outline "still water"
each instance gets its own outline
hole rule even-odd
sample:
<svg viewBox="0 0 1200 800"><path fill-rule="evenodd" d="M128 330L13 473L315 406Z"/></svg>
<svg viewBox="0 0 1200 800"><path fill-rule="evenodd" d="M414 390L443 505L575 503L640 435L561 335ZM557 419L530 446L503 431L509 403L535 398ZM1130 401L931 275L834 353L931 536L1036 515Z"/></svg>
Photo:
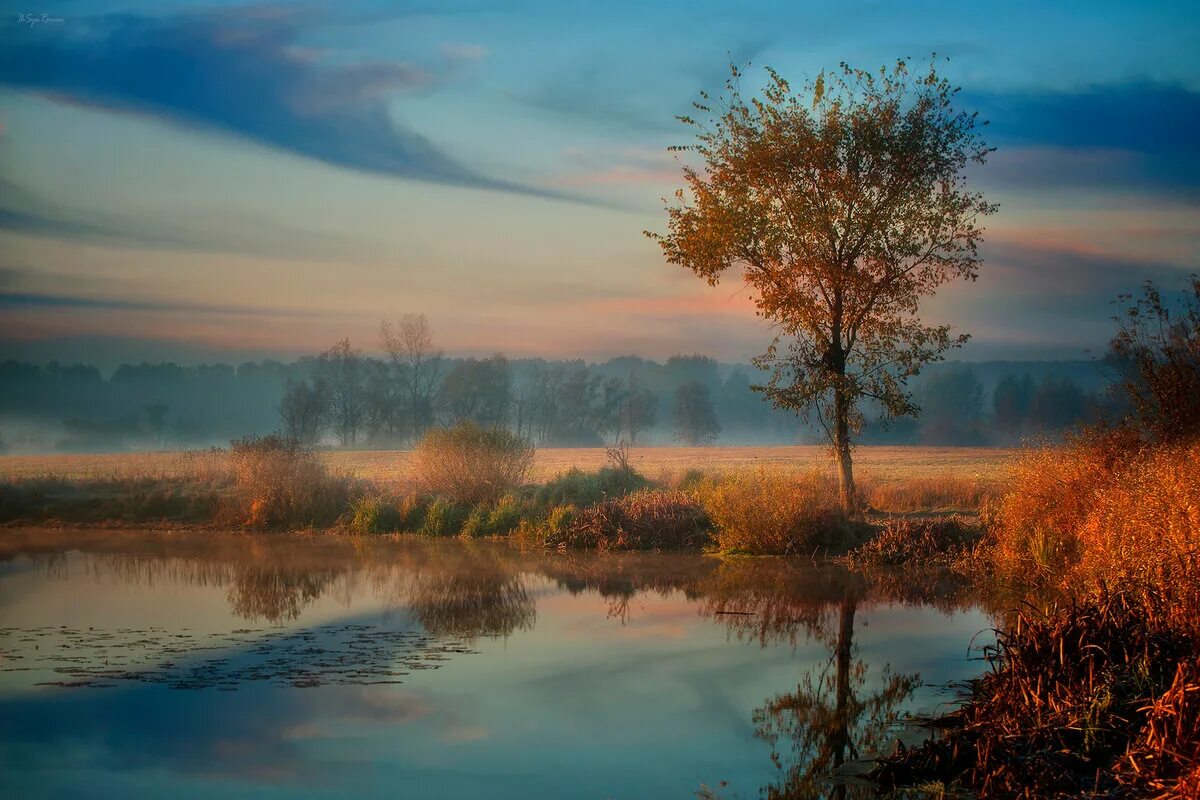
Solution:
<svg viewBox="0 0 1200 800"><path fill-rule="evenodd" d="M406 539L0 530L0 797L134 797L645 798L866 797L858 776L870 755L915 732L906 715L933 713L955 699L955 683L975 676L990 620L959 588L943 579L897 575L868 580L834 566L775 559L722 560L698 555L543 553L492 543Z"/></svg>

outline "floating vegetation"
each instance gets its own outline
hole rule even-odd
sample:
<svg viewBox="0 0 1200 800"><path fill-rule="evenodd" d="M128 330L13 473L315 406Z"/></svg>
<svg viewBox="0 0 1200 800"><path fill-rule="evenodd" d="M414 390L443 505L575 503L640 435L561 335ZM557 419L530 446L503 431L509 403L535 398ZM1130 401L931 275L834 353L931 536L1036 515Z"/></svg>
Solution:
<svg viewBox="0 0 1200 800"><path fill-rule="evenodd" d="M227 632L195 633L186 628L168 629L159 627L107 629L62 627L0 628L0 637L19 645L19 651L0 650L0 672L48 672L48 678L34 685L70 688L109 688L127 682L159 684L174 689L207 689L235 690L246 682L265 682L275 686L306 688L328 685L359 685L397 683L412 671L434 669L455 655L476 653L463 639L438 637L418 630L396 630L361 624L337 624L297 630L243 628Z"/></svg>

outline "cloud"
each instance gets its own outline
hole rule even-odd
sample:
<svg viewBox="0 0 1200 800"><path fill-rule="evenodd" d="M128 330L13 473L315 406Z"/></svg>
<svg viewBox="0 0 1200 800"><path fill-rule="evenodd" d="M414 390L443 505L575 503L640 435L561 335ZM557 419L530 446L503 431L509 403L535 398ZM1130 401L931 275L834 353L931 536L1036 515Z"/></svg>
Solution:
<svg viewBox="0 0 1200 800"><path fill-rule="evenodd" d="M552 77L516 97L528 105L594 126L619 129L645 134L686 133L675 116L692 111L691 102L698 98L699 90L718 91L727 77L729 62L741 64L754 60L769 44L769 40L752 40L720 53L710 48L679 56L679 61L686 62L681 69L665 69L661 52L651 49L623 58L613 60L611 41L592 46L552 71Z"/></svg>
<svg viewBox="0 0 1200 800"><path fill-rule="evenodd" d="M1200 130L1200 93L1180 86L1143 82L1092 87L1074 92L1021 92L972 94L964 98L965 106L978 109L990 121L989 140L1000 148L983 171L983 181L1020 188L1100 188L1106 191L1162 194L1189 202L1200 200L1200 156L1195 147L1195 131Z"/></svg>
<svg viewBox="0 0 1200 800"><path fill-rule="evenodd" d="M440 49L443 56L449 61L453 63L472 62L481 60L487 56L489 52L488 48L479 45L457 42L443 44Z"/></svg>
<svg viewBox="0 0 1200 800"><path fill-rule="evenodd" d="M1020 92L969 94L965 101L978 106L990 120L990 127L1001 143L1054 145L1123 150L1149 154L1188 154L1195 150L1195 131L1200 128L1200 92L1176 85L1147 82L1135 82L1091 87L1073 92Z"/></svg>
<svg viewBox="0 0 1200 800"><path fill-rule="evenodd" d="M88 310L198 313L203 314L229 316L280 316L285 317L314 316L318 312L301 312L261 306L222 306L184 302L129 300L110 298L101 298L32 292L16 292L0 291L0 308L21 309L67 309Z"/></svg>
<svg viewBox="0 0 1200 800"><path fill-rule="evenodd" d="M346 168L458 186L539 194L543 192L487 178L456 162L426 138L394 121L388 107L393 97L429 87L436 79L428 71L404 61L334 64L321 52L297 46L312 17L294 9L252 8L163 16L114 15L76 20L52 30L17 26L11 18L0 26L5 46L0 52L0 84L110 110L142 113L175 123L237 135L257 143Z"/></svg>

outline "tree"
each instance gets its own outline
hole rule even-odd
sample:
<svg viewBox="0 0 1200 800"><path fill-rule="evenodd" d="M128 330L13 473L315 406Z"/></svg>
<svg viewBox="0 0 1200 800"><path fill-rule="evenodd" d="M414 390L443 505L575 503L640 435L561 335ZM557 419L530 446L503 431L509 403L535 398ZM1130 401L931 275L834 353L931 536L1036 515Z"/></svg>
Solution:
<svg viewBox="0 0 1200 800"><path fill-rule="evenodd" d="M440 401L446 415L451 423L473 421L484 427L500 427L508 424L512 402L511 378L508 360L501 354L496 354L487 359L479 360L472 358L457 362L448 372L441 388Z"/></svg>
<svg viewBox="0 0 1200 800"><path fill-rule="evenodd" d="M980 428L983 410L983 388L972 369L966 366L937 371L926 378L920 390L921 409L922 441L929 444L945 445L982 444L983 438Z"/></svg>
<svg viewBox="0 0 1200 800"><path fill-rule="evenodd" d="M626 390L622 399L619 414L618 437L621 429L629 433L629 445L635 445L639 433L654 426L657 420L658 397L652 390L640 387L640 381L632 371L626 383Z"/></svg>
<svg viewBox="0 0 1200 800"><path fill-rule="evenodd" d="M324 384L328 389L330 408L330 418L342 446L352 446L357 443L358 433L363 423L367 406L366 371L361 351L354 349L348 339L342 339L318 358L318 370Z"/></svg>
<svg viewBox="0 0 1200 800"><path fill-rule="evenodd" d="M413 441L418 440L433 423L434 400L442 367L443 353L435 348L431 329L425 314L405 314L394 329L388 320L381 321L381 346L388 355L406 400L407 423Z"/></svg>
<svg viewBox="0 0 1200 800"><path fill-rule="evenodd" d="M1063 431L1081 420L1084 416L1087 409L1087 398L1082 388L1069 377L1056 378L1048 374L1037 386L1031 399L1028 417L1029 423L1036 429L1046 432Z"/></svg>
<svg viewBox="0 0 1200 800"><path fill-rule="evenodd" d="M279 404L279 410L282 432L286 438L304 445L311 445L317 441L328 420L329 410L329 403L321 383L311 384L303 380L294 382L289 379Z"/></svg>
<svg viewBox="0 0 1200 800"><path fill-rule="evenodd" d="M762 97L747 101L739 91L741 72L733 66L724 97L715 101L704 92L696 106L703 118L680 117L696 130L696 144L672 149L692 152L704 162L704 168L684 167L685 186L667 208L669 233L648 235L659 243L668 261L688 269L715 286L727 269L740 269L761 315L776 325L778 334L756 365L771 372L767 385L758 388L777 406L816 416L837 455L842 505L853 509L852 434L862 428L861 400L877 400L888 418L919 411L906 387L907 379L968 337L951 335L948 326L926 326L918 317L920 299L954 278L975 279L980 263L981 219L997 208L966 186L965 169L970 163L983 163L990 150L982 140L976 115L954 109L955 89L930 66L925 76L910 75L906 60L891 68L872 73L845 66L806 84L805 98L792 93L790 85L772 69Z"/></svg>
<svg viewBox="0 0 1200 800"><path fill-rule="evenodd" d="M708 387L698 381L689 381L677 389L674 395L674 405L673 412L676 439L692 446L712 443L720 433L721 428L716 416Z"/></svg>
<svg viewBox="0 0 1200 800"><path fill-rule="evenodd" d="M1128 306L1117 319L1118 331L1111 343L1109 361L1118 367L1121 378L1119 388L1131 407L1131 422L1149 441L1162 442L1192 438L1200 434L1200 276L1192 275L1180 304L1174 310L1151 281L1145 284L1142 297L1135 301L1127 294L1117 299Z"/></svg>
<svg viewBox="0 0 1200 800"><path fill-rule="evenodd" d="M993 393L993 404L996 427L1004 433L1013 434L1021 430L1028 416L1034 391L1033 379L1026 373L1020 380L1011 375L1005 375L998 383Z"/></svg>

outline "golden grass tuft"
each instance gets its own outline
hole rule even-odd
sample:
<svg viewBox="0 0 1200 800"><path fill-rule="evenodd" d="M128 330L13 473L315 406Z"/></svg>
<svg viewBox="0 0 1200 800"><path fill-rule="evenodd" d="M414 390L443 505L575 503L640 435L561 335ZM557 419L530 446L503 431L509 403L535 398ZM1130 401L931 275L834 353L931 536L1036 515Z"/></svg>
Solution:
<svg viewBox="0 0 1200 800"><path fill-rule="evenodd" d="M840 549L845 545L850 525L839 505L836 481L825 471L812 471L796 474L761 468L728 473L704 479L693 491L713 522L715 543L723 551L760 554L807 555L819 550Z"/></svg>

